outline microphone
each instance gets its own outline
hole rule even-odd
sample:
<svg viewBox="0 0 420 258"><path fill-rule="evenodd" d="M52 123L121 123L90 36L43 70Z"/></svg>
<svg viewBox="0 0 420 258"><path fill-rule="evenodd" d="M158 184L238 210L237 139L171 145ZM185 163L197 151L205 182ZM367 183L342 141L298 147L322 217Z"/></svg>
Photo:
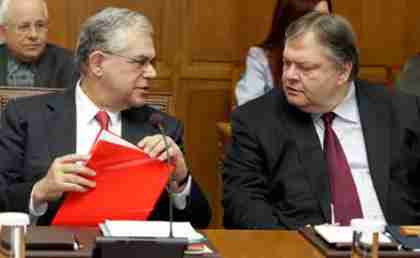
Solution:
<svg viewBox="0 0 420 258"><path fill-rule="evenodd" d="M166 138L166 134L165 129L163 125L163 117L161 114L157 113L153 113L150 118L150 120L153 126L158 129L160 133L162 136L165 147L166 157L166 161L169 168L170 162L169 145L167 140ZM175 173L172 172L170 177L170 181L168 190L169 194L169 237L171 238L175 237L173 235L173 198L174 192L172 186L172 185L176 184L176 178Z"/></svg>

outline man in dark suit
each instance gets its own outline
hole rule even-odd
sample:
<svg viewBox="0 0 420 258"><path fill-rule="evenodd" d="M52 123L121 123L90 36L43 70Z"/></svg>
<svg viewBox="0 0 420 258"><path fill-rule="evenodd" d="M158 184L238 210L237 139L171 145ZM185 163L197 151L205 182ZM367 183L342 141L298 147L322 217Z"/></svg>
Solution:
<svg viewBox="0 0 420 258"><path fill-rule="evenodd" d="M63 87L77 81L78 73L71 52L56 45L47 43L48 25L48 9L45 0L4 0L0 5L0 34L5 41L0 46L0 85L19 86L54 87Z"/></svg>
<svg viewBox="0 0 420 258"><path fill-rule="evenodd" d="M351 219L360 217L392 224L420 224L419 152L420 120L419 99L409 96L391 96L383 86L377 86L355 79L358 71L358 55L353 31L350 24L340 16L312 13L303 17L290 26L286 34L282 87L274 89L268 94L236 109L232 115L232 143L226 157L223 177L224 183L224 223L227 228L273 228L294 229L310 224L337 223L348 225Z"/></svg>
<svg viewBox="0 0 420 258"><path fill-rule="evenodd" d="M163 117L162 122L168 136L170 161L175 165L176 182L172 186L175 191L174 202L175 207L174 220L191 221L195 227L206 227L210 220L210 208L207 200L189 173L182 150L182 142L183 130L181 124L174 118L145 105L145 96L149 89L149 80L157 75L152 63L155 53L152 35L154 30L145 15L127 9L107 8L87 20L82 27L77 50L77 59L82 72L80 80L75 87L63 93L40 96L14 100L9 102L2 118L2 127L0 131L0 192L4 192L4 199L0 205L3 210L29 212L39 224L49 224L54 216L66 192L84 192L95 187L95 172L82 164L88 159L89 150L101 128L105 128L114 133L139 146L152 157L167 160L163 137L151 120L152 115L158 113ZM168 220L168 196L165 191L152 214L150 219ZM132 194L142 194L140 190Z"/></svg>

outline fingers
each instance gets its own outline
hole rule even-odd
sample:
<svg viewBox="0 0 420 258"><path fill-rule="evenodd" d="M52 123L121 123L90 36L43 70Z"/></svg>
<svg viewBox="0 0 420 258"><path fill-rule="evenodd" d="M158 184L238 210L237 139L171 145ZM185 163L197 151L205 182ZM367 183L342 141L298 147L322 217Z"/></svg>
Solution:
<svg viewBox="0 0 420 258"><path fill-rule="evenodd" d="M56 169L57 173L70 174L68 173L78 174L84 176L95 176L96 174L96 172L89 168L81 164L73 163L65 163L67 164L62 164Z"/></svg>
<svg viewBox="0 0 420 258"><path fill-rule="evenodd" d="M69 191L80 192L84 192L88 190L89 188L93 188L96 186L96 182L74 174L64 174L62 179L63 179L62 183L63 191L67 192Z"/></svg>
<svg viewBox="0 0 420 258"><path fill-rule="evenodd" d="M153 158L157 158L163 160L167 160L166 145L162 135L155 135L153 136L148 136L141 140L138 144L139 147L143 149L143 151ZM169 155L171 158L181 153L180 152L179 148L176 144L172 139L172 138L166 136L165 138L167 142Z"/></svg>
<svg viewBox="0 0 420 258"><path fill-rule="evenodd" d="M83 163L87 161L89 159L89 155L73 154L69 154L67 155L66 155L59 157L54 160L54 162L61 163L74 163L79 162Z"/></svg>

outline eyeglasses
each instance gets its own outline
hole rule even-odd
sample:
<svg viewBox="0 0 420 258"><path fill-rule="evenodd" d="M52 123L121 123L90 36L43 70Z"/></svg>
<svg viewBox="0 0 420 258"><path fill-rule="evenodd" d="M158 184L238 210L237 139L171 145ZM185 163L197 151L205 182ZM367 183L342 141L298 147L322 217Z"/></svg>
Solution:
<svg viewBox="0 0 420 258"><path fill-rule="evenodd" d="M106 53L106 54L116 56L124 59L129 63L137 65L139 69L143 69L149 66L150 65L155 66L155 60L144 56L139 58L135 58L129 57L122 55L117 54L108 52L103 52Z"/></svg>
<svg viewBox="0 0 420 258"><path fill-rule="evenodd" d="M38 21L40 22L30 23L12 24L18 34L25 35L29 34L34 28L36 32L37 33L44 33L48 31L48 22L46 21Z"/></svg>

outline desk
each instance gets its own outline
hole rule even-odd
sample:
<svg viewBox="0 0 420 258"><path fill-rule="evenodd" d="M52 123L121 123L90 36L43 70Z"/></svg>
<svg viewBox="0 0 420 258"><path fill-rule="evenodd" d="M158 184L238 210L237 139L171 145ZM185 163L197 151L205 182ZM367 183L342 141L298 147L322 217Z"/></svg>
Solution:
<svg viewBox="0 0 420 258"><path fill-rule="evenodd" d="M232 230L203 230L212 244L218 251L220 255L202 256L186 256L186 258L210 257L219 258L279 258L321 258L322 256L319 251L303 238L298 232L292 231L284 231ZM77 252L60 252L42 251L32 252L30 257L49 258L55 257L60 258L64 257L69 258L75 257L86 258L90 257L94 241L96 237L99 233L97 229L91 228L72 228L71 230L75 233L83 246L83 248ZM0 254L0 258L8 258L4 256Z"/></svg>
<svg viewBox="0 0 420 258"><path fill-rule="evenodd" d="M323 257L319 251L308 242L296 231L256 230L203 230L212 244L216 247L223 258L319 258Z"/></svg>

